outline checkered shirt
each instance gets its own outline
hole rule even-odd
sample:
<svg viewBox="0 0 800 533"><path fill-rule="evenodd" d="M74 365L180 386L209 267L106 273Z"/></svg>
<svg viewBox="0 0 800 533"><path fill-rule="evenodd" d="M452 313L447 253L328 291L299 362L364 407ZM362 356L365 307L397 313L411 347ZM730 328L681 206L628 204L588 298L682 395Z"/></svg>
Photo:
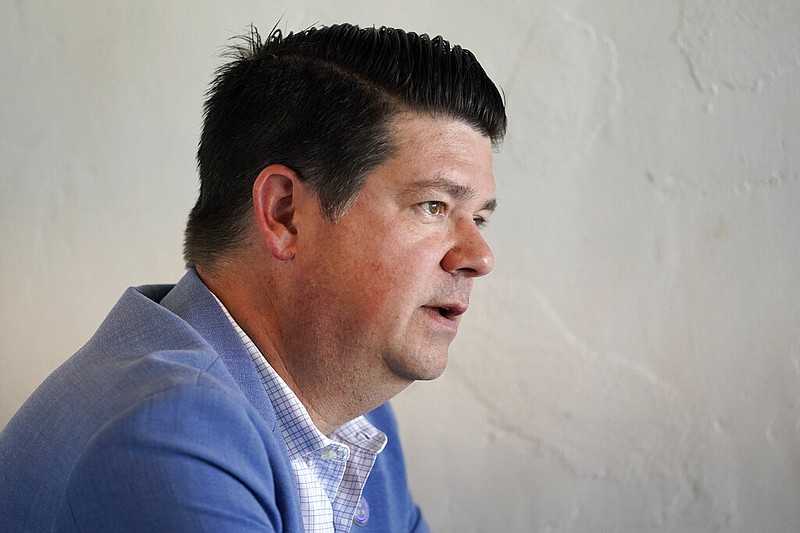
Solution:
<svg viewBox="0 0 800 533"><path fill-rule="evenodd" d="M386 446L387 436L361 416L339 427L328 436L323 435L313 423L306 409L291 389L270 365L249 337L235 321L221 302L217 300L252 358L268 395L275 409L281 431L286 443L294 476L296 480L305 530L309 533L338 533L350 531L356 509L365 483L378 455Z"/></svg>

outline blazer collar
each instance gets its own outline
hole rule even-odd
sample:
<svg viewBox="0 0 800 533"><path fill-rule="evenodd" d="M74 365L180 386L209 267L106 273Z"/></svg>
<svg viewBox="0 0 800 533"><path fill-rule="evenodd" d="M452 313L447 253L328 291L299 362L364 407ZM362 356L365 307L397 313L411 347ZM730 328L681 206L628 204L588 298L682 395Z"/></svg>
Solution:
<svg viewBox="0 0 800 533"><path fill-rule="evenodd" d="M230 373L248 400L267 421L278 431L275 412L256 370L251 357L213 295L204 284L194 269L190 269L168 294L161 299L160 304L180 317L202 336L221 358Z"/></svg>

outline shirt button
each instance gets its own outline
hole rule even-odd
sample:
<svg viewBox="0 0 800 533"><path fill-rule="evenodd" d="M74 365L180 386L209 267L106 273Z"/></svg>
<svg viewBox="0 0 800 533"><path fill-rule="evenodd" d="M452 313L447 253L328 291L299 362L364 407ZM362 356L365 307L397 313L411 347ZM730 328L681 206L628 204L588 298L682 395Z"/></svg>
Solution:
<svg viewBox="0 0 800 533"><path fill-rule="evenodd" d="M354 514L353 521L359 526L364 526L368 522L370 514L369 506L366 499L361 495Z"/></svg>
<svg viewBox="0 0 800 533"><path fill-rule="evenodd" d="M338 454L337 454L336 450L329 447L328 447L321 449L321 457L324 459L329 460L333 460L338 458Z"/></svg>

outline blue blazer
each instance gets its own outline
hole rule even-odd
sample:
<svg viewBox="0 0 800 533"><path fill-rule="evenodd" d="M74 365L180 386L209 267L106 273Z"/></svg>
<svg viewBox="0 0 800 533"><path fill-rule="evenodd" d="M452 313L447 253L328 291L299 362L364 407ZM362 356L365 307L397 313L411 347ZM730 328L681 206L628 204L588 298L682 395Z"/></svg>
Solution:
<svg viewBox="0 0 800 533"><path fill-rule="evenodd" d="M193 269L177 284L128 289L89 342L42 383L0 434L0 532L74 531L267 532L302 532L303 528L297 490L275 413L250 357L219 306ZM364 490L370 516L365 526L353 526L359 532L424 532L428 529L409 493L396 425L388 403L367 414L370 421L387 434L389 441L376 463Z"/></svg>

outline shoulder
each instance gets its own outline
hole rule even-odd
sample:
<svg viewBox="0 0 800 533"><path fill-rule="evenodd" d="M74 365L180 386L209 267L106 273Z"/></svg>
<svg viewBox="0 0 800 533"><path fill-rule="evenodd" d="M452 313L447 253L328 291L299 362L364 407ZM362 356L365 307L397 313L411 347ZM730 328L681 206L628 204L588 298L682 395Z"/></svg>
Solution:
<svg viewBox="0 0 800 533"><path fill-rule="evenodd" d="M255 529L289 531L294 507L293 480L278 436L244 400L219 387L214 381L201 377L192 383L188 381L173 385L144 398L106 424L90 440L76 462L67 485L66 501L70 516L88 530L98 529L127 531L160 529L174 531L248 530Z"/></svg>
<svg viewBox="0 0 800 533"><path fill-rule="evenodd" d="M85 530L205 530L187 526L205 513L219 513L218 519L231 514L223 506L239 502L230 512L240 517L231 522L207 520L219 530L238 531L236 523L253 519L258 528L294 531L288 524L296 524L294 486L282 441L268 408L249 400L218 351L191 324L161 304L170 286L127 290L91 340L40 386L0 434L0 489L0 500L9 499L14 515L0 518L0 524L29 524L25 529L51 529L57 511L63 522L86 524ZM218 336L226 334L225 323L213 315L202 322ZM242 347L243 355L228 349L225 357L248 359ZM210 307L196 304L196 314ZM145 521L163 519L163 526ZM242 360L241 367L252 366L250 360ZM150 511L137 517L143 507Z"/></svg>

